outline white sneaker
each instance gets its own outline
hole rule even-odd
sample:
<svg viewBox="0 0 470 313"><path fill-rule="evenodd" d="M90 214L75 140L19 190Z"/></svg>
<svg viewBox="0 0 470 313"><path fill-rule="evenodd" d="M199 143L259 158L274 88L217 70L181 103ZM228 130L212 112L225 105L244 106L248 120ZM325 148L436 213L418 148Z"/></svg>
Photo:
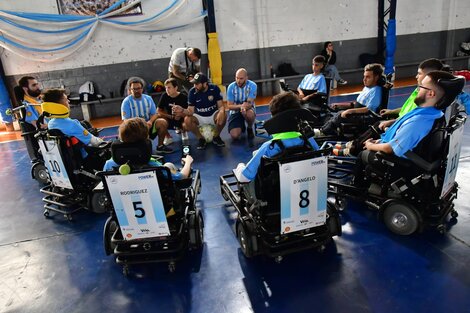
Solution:
<svg viewBox="0 0 470 313"><path fill-rule="evenodd" d="M166 146L172 144L173 142L173 138L171 137L165 137L164 140L163 144Z"/></svg>

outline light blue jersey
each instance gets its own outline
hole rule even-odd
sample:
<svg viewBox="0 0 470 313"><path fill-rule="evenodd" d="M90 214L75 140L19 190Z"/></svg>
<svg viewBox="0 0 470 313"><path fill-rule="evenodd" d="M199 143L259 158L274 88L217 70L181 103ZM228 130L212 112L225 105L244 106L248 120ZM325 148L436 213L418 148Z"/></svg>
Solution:
<svg viewBox="0 0 470 313"><path fill-rule="evenodd" d="M264 143L263 143L261 147L257 150L255 154L243 170L242 173L244 177L251 181L255 178L263 156L271 157L275 156L281 152L281 148L277 144L271 145L272 140L270 140ZM296 138L282 139L282 142L285 148L288 148L303 145L304 143L303 139L299 137ZM318 145L313 137L308 139L315 151L319 149Z"/></svg>
<svg viewBox="0 0 470 313"><path fill-rule="evenodd" d="M406 114L394 123L391 127L387 129L385 133L381 135L381 143L388 143L390 144L395 155L401 157L405 157L405 153L414 149L420 142L431 130L434 124L435 120L443 116L443 112L433 107L426 107L424 108L418 107Z"/></svg>
<svg viewBox="0 0 470 313"><path fill-rule="evenodd" d="M249 99L255 99L257 95L257 87L256 83L248 79L243 87L239 87L236 82L232 82L227 89L227 101L233 102L235 104L241 104L245 102ZM231 110L230 113L233 113L237 111ZM253 109L255 108L253 102Z"/></svg>
<svg viewBox="0 0 470 313"><path fill-rule="evenodd" d="M312 74L307 74L303 79L299 85L299 88L307 90L317 90L317 92L326 94L327 93L326 82L325 78L323 74L316 75Z"/></svg>
<svg viewBox="0 0 470 313"><path fill-rule="evenodd" d="M375 87L364 87L360 94L358 96L356 100L356 102L357 102L366 107L370 110L376 112L379 107L381 103L382 95L382 87L378 86L373 86Z"/></svg>
<svg viewBox="0 0 470 313"><path fill-rule="evenodd" d="M52 118L48 123L49 130L56 129L60 130L65 136L77 138L79 141L86 145L90 144L91 141L94 136L87 131L80 123L77 119L63 118ZM81 151L82 157L84 158L88 157L86 152L82 147Z"/></svg>
<svg viewBox="0 0 470 313"><path fill-rule="evenodd" d="M123 101L121 106L121 110L122 120L138 117L144 118L146 121L150 121L151 116L155 115L157 111L156 106L152 98L148 95L142 94L141 98L137 99L130 95L126 97Z"/></svg>

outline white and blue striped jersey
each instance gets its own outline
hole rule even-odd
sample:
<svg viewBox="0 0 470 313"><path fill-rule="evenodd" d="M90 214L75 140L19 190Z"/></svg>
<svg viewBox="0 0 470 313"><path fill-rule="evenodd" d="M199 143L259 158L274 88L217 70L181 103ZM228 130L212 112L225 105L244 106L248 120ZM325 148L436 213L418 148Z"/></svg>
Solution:
<svg viewBox="0 0 470 313"><path fill-rule="evenodd" d="M377 110L379 107L381 103L382 97L382 87L378 86L373 86L375 87L364 87L360 94L358 96L356 100L356 102L357 102L366 107L370 110L378 113Z"/></svg>
<svg viewBox="0 0 470 313"><path fill-rule="evenodd" d="M325 78L323 74L316 75L312 74L307 74L303 79L299 85L299 88L307 90L316 90L317 92L326 94L327 92L326 86L326 82Z"/></svg>
<svg viewBox="0 0 470 313"><path fill-rule="evenodd" d="M128 119L130 118L139 117L143 118L147 121L149 121L151 117L156 113L156 106L152 98L148 95L142 94L142 97L138 99L134 98L132 95L127 96L123 101L121 106L121 110L122 120Z"/></svg>
<svg viewBox="0 0 470 313"><path fill-rule="evenodd" d="M247 80L243 87L239 87L236 82L232 82L227 89L227 101L233 102L235 104L241 104L245 102L249 99L255 99L257 95L257 84L251 80ZM255 108L254 103L253 104L253 108ZM233 113L231 109L230 113Z"/></svg>

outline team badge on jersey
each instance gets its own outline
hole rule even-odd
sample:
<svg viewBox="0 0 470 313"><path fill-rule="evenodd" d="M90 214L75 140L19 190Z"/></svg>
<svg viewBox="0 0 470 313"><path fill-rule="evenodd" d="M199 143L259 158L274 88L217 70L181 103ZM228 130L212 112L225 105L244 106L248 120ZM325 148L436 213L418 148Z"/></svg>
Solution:
<svg viewBox="0 0 470 313"><path fill-rule="evenodd" d="M208 100L211 101L215 100L214 99L214 98L211 94L209 97L208 95Z"/></svg>
<svg viewBox="0 0 470 313"><path fill-rule="evenodd" d="M89 132L85 129L83 131L83 135L86 136L88 136Z"/></svg>
<svg viewBox="0 0 470 313"><path fill-rule="evenodd" d="M33 115L32 114L31 112L27 112L27 116L29 117Z"/></svg>

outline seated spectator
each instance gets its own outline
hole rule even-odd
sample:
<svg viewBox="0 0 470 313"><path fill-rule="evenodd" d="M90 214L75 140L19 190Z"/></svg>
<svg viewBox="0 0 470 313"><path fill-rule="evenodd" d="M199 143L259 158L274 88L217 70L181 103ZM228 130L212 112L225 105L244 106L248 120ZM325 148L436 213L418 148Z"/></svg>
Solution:
<svg viewBox="0 0 470 313"><path fill-rule="evenodd" d="M123 120L135 117L139 117L144 118L148 126L148 130L151 140L158 136L158 142L156 151L159 153L171 153L174 151L163 144L167 130L167 122L162 118L158 118L155 104L151 96L143 94L144 83L140 79L136 78L129 81L129 91L130 95L123 99L121 106L121 114Z"/></svg>
<svg viewBox="0 0 470 313"><path fill-rule="evenodd" d="M144 119L136 117L124 120L119 127L118 132L119 136L119 140L125 143L132 143L147 140L149 137L148 132L148 128L147 124ZM184 165L180 172L174 170L174 164L172 167L168 164L167 164L170 169L173 180L180 180L189 177L191 170L191 165L193 162L193 158L189 155L183 158ZM107 160L103 168L104 171L109 171L120 166L112 159ZM153 167L162 166L162 164L151 157L148 162L148 165Z"/></svg>
<svg viewBox="0 0 470 313"><path fill-rule="evenodd" d="M326 81L322 72L325 63L325 59L322 55L318 55L313 58L312 63L312 69L313 73L305 76L299 85L297 89L298 94L299 98L303 103L307 103L310 105L314 105L321 106L321 95L326 95L327 93Z"/></svg>
<svg viewBox="0 0 470 313"><path fill-rule="evenodd" d="M227 89L227 106L230 111L228 121L228 130L232 139L239 139L241 135L246 129L248 138L254 138L253 124L256 118L255 107L255 100L257 93L257 84L250 80L249 81L247 72L243 67L237 70L235 77L235 81L230 84ZM246 121L247 127L245 124Z"/></svg>
<svg viewBox="0 0 470 313"><path fill-rule="evenodd" d="M97 147L104 141L102 139L93 135L86 130L78 120L69 118L70 110L69 101L64 89L47 89L41 96L43 101L42 106L43 116L49 118L48 127L50 131L56 129L62 132L66 136L75 138L79 142L71 141L75 144L80 142L81 144ZM100 169L102 165L101 161L88 154L82 147L80 150L86 167L92 169Z"/></svg>
<svg viewBox="0 0 470 313"><path fill-rule="evenodd" d="M164 83L165 89L165 93L161 97L158 106L157 110L158 118L162 118L165 122L165 126L167 130L163 144L166 146L172 143L173 141L167 129L174 129L181 130L183 127L183 122L186 115L184 112L188 105L187 100L187 96L179 91L178 82L173 78L168 78Z"/></svg>
<svg viewBox="0 0 470 313"><path fill-rule="evenodd" d="M370 110L376 112L381 104L382 96L382 87L377 84L383 73L383 67L379 64L376 63L372 64L368 64L364 69L363 79L364 87L354 103L346 105L350 108L351 104L354 108L343 110L338 112L322 126L321 130L315 129L316 135L326 134L324 135L335 135L337 127L346 119L347 121L348 115L366 113ZM341 107L340 105L336 105L335 108Z"/></svg>
<svg viewBox="0 0 470 313"><path fill-rule="evenodd" d="M300 133L296 132L283 133L273 134L273 139L263 143L259 149L253 153L253 157L246 165L243 163L239 163L237 167L234 171L237 180L241 182L250 182L255 178L263 156L271 157L275 156L281 152L281 147L272 141L275 140L281 140L285 148L303 145L304 143ZM269 105L272 116L285 111L295 109L300 109L301 107L297 96L291 92L286 92L274 96ZM310 137L309 142L316 151L318 146L314 139Z"/></svg>
<svg viewBox="0 0 470 313"><path fill-rule="evenodd" d="M325 73L327 77L330 77L339 84L342 85L346 85L347 83L348 82L342 79L336 66L336 52L334 51L334 47L332 41L328 41L324 43L324 48L321 52L321 55L325 57L326 62Z"/></svg>
<svg viewBox="0 0 470 313"><path fill-rule="evenodd" d="M219 87L208 82L208 77L201 73L197 73L191 81L195 86L190 90L188 98L188 108L182 112L186 115L184 122L185 128L195 134L198 140L197 149L201 150L206 148L207 141L203 137L199 129L199 126L204 125L215 125L215 133L212 142L219 147L225 147L225 142L221 139L220 134L226 123L226 115L221 93Z"/></svg>

